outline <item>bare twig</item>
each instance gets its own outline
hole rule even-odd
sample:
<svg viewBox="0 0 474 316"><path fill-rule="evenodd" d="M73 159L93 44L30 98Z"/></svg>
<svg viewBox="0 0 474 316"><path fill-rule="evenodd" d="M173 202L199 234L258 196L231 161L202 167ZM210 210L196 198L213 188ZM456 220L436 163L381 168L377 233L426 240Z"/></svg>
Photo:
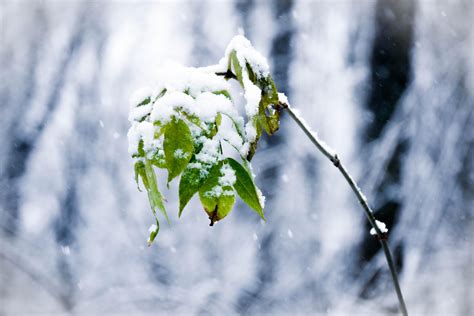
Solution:
<svg viewBox="0 0 474 316"><path fill-rule="evenodd" d="M387 242L387 234L381 231L376 222L376 220L372 210L369 205L365 196L354 180L350 175L336 153L335 153L322 141L315 134L287 103L280 101L279 104L275 105L277 110L286 109L292 118L299 126L321 153L328 158L341 173L357 198L363 209L369 222L375 231L376 237L380 242L389 267L392 279L398 299L401 312L404 316L408 316L407 309L399 283L396 269L391 252ZM234 75L229 69L227 72L219 72L215 75L223 76L227 79L236 79L235 73Z"/></svg>
<svg viewBox="0 0 474 316"><path fill-rule="evenodd" d="M356 196L364 211L369 222L374 229L377 237L381 244L389 267L393 282L399 302L400 308L403 315L407 316L408 314L407 310L398 280L396 269L389 246L388 246L386 234L381 231L376 223L376 220L372 210L369 205L366 198L354 180L350 175L347 170L341 162L337 154L330 152L327 147L318 138L298 115L294 111L287 103L280 103L281 107L287 110L291 117L299 126L317 148L337 167Z"/></svg>

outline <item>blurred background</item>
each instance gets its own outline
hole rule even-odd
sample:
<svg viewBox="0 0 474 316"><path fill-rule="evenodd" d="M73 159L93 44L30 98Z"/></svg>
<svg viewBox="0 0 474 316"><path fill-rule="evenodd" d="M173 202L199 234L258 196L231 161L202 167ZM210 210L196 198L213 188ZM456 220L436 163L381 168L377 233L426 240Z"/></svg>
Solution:
<svg viewBox="0 0 474 316"><path fill-rule="evenodd" d="M166 190L162 174L160 184L166 198L172 224L163 223L155 244L147 249L148 228L153 221L146 194L138 191L133 179L133 166L127 150L129 97L136 89L154 83L156 69L167 59L195 67L217 63L233 35L244 33L268 60L278 86L321 137L336 150L365 193L378 218L389 226L389 240L399 270L402 289L411 315L473 315L474 122L473 1L397 0L153 1L0 1L0 315L11 315L388 315L397 313L397 301L380 244L368 234L369 226L357 201L336 169L313 146L285 114L279 134L262 140L253 162L257 181L267 198L265 223L241 201L226 219L212 228L195 198L178 221L177 184Z"/></svg>

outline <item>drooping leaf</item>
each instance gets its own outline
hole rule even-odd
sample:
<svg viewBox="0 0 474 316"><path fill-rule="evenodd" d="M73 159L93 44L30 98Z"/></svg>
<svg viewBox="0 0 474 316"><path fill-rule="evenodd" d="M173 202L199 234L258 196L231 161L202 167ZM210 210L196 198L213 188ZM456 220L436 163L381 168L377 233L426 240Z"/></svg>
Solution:
<svg viewBox="0 0 474 316"><path fill-rule="evenodd" d="M227 216L232 209L235 202L235 196L234 189L230 186L226 185L222 186L218 183L221 176L222 161L212 167L206 180L199 190L200 199L203 206L211 221L211 226L216 222Z"/></svg>
<svg viewBox="0 0 474 316"><path fill-rule="evenodd" d="M188 163L192 156L193 150L193 141L190 129L182 119L173 118L165 127L164 138L164 144L163 142L166 165L168 172L168 183L182 172Z"/></svg>
<svg viewBox="0 0 474 316"><path fill-rule="evenodd" d="M137 185L138 190L141 192L143 191L140 189L139 180L139 176L141 176L143 180L144 176L146 179L145 172L145 166L143 162L144 161L138 160L140 161L135 162L134 166L135 176L135 181Z"/></svg>
<svg viewBox="0 0 474 316"><path fill-rule="evenodd" d="M256 84L257 79L255 74L250 64L247 62L246 64L247 72L249 76L249 80L255 84Z"/></svg>
<svg viewBox="0 0 474 316"><path fill-rule="evenodd" d="M139 158L140 157L145 157L144 144L143 140L141 139L139 142L137 151L138 151Z"/></svg>
<svg viewBox="0 0 474 316"><path fill-rule="evenodd" d="M233 66L235 73L236 76L239 82L243 85L242 68L237 57L237 54L235 50L231 52L230 56L231 62Z"/></svg>
<svg viewBox="0 0 474 316"><path fill-rule="evenodd" d="M145 158L145 180L143 181L146 189L147 189L149 199L152 210L154 215L157 220L156 209L157 207L165 217L169 224L169 220L163 201L163 197L158 188L156 177L151 161Z"/></svg>
<svg viewBox="0 0 474 316"><path fill-rule="evenodd" d="M253 209L260 215L262 219L265 219L262 206L257 192L257 188L255 184L252 176L249 169L247 169L238 162L231 158L227 158L226 161L234 171L236 176L236 181L234 187L241 199Z"/></svg>
<svg viewBox="0 0 474 316"><path fill-rule="evenodd" d="M148 96L139 103L138 103L136 107L139 107L147 104L151 102L151 97Z"/></svg>
<svg viewBox="0 0 474 316"><path fill-rule="evenodd" d="M165 95L167 91L166 87L165 89L164 87L156 97L154 101L154 102Z"/></svg>

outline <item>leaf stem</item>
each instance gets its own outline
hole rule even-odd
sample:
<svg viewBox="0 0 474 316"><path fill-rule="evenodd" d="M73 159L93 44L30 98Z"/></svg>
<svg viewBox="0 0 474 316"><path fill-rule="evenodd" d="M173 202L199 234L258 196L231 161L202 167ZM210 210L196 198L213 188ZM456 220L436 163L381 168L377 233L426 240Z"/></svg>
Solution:
<svg viewBox="0 0 474 316"><path fill-rule="evenodd" d="M364 211L369 222L376 232L377 238L381 244L390 270L392 279L398 299L401 311L404 316L408 316L406 305L401 290L397 275L396 269L389 246L388 246L386 234L382 233L377 224L376 225L376 220L372 210L368 204L367 200L361 190L342 163L336 153L332 153L328 148L311 130L306 124L295 112L288 104L279 102L280 107L286 109L291 117L299 126L317 148L320 151L337 167L356 196Z"/></svg>

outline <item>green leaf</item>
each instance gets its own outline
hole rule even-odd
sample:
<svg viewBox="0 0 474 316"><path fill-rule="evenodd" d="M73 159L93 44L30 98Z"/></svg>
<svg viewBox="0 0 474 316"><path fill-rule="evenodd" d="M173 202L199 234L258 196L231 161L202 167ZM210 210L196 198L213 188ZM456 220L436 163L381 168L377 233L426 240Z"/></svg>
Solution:
<svg viewBox="0 0 474 316"><path fill-rule="evenodd" d="M152 97L148 96L135 106L138 107L139 107L147 104L151 102L151 98Z"/></svg>
<svg viewBox="0 0 474 316"><path fill-rule="evenodd" d="M188 164L181 177L179 185L179 218L181 215L183 210L188 203L194 195L200 189L207 177L206 170L201 168L191 168Z"/></svg>
<svg viewBox="0 0 474 316"><path fill-rule="evenodd" d="M264 221L265 219L263 211L257 191L257 188L255 184L252 176L249 170L241 165L240 163L235 160L231 158L227 158L226 161L231 167L235 172L236 177L236 181L234 187L241 199L259 214Z"/></svg>
<svg viewBox="0 0 474 316"><path fill-rule="evenodd" d="M237 57L237 54L235 50L233 50L230 55L230 57L235 73L236 76L239 82L243 85L242 68Z"/></svg>
<svg viewBox="0 0 474 316"><path fill-rule="evenodd" d="M233 188L230 186L220 186L219 179L221 176L222 161L212 167L206 180L199 190L200 199L203 206L211 221L211 226L216 222L227 216L232 209L235 202L235 194Z"/></svg>
<svg viewBox="0 0 474 316"><path fill-rule="evenodd" d="M193 141L190 129L182 119L173 118L165 127L164 140L164 149L166 165L168 170L168 184L173 179L181 174L181 173L185 168L192 156L193 150Z"/></svg>
<svg viewBox="0 0 474 316"><path fill-rule="evenodd" d="M256 84L256 76L250 64L247 61L246 65L247 71L249 78L249 79L252 83Z"/></svg>
<svg viewBox="0 0 474 316"><path fill-rule="evenodd" d="M167 89L165 88L163 89L162 89L158 95L156 97L154 101L154 102L165 95L167 91Z"/></svg>
<svg viewBox="0 0 474 316"><path fill-rule="evenodd" d="M273 135L279 128L279 123L280 113L275 108L275 106L278 102L278 93L274 82L271 76L269 74L266 78L262 78L258 80L258 85L263 92L261 100L259 104L258 120L261 126L266 132L269 135Z"/></svg>
<svg viewBox="0 0 474 316"><path fill-rule="evenodd" d="M146 159L145 162L145 167L144 169L145 173L145 177L143 177L143 181L146 189L147 189L150 205L154 215L157 220L156 209L157 207L165 217L169 224L169 220L163 201L163 197L160 192L157 185L156 177L151 161Z"/></svg>
<svg viewBox="0 0 474 316"><path fill-rule="evenodd" d="M222 121L222 115L219 111L219 114L218 112L215 118L215 123L217 128L219 128L220 125Z"/></svg>
<svg viewBox="0 0 474 316"><path fill-rule="evenodd" d="M223 95L229 99L231 99L231 97L230 93L226 90L221 90L217 91L212 92L217 95Z"/></svg>
<svg viewBox="0 0 474 316"><path fill-rule="evenodd" d="M202 123L202 122L199 117L193 114L188 113L184 111L180 111L180 113L184 115L189 122L195 125L201 129L205 129L205 128Z"/></svg>
<svg viewBox="0 0 474 316"><path fill-rule="evenodd" d="M152 164L157 167L163 169L167 169L167 167L164 155L164 151L160 149L156 152L151 160Z"/></svg>
<svg viewBox="0 0 474 316"><path fill-rule="evenodd" d="M144 144L143 140L141 139L139 142L137 151L138 151L139 158L140 157L145 157Z"/></svg>
<svg viewBox="0 0 474 316"><path fill-rule="evenodd" d="M137 185L138 190L141 192L143 191L140 189L139 180L139 176L143 176L142 177L145 175L144 170L145 166L143 162L144 161L137 161L134 165L135 176L135 181Z"/></svg>

